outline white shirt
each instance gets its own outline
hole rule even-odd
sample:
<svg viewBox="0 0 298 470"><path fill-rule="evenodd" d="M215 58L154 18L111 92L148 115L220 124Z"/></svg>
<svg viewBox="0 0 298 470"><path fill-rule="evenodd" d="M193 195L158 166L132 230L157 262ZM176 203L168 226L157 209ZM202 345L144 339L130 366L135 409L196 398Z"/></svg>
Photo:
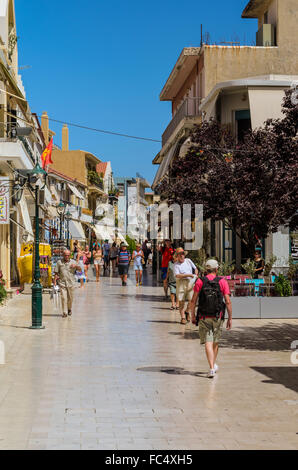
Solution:
<svg viewBox="0 0 298 470"><path fill-rule="evenodd" d="M183 263L178 262L174 263L174 272L175 276L183 274L194 274L193 270L197 269L196 268L196 267L192 261L190 259L186 258Z"/></svg>

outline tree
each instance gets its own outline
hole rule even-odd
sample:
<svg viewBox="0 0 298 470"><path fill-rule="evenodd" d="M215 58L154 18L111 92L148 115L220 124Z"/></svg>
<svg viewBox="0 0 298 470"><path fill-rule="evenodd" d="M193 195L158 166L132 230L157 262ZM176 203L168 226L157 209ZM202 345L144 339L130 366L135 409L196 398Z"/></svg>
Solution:
<svg viewBox="0 0 298 470"><path fill-rule="evenodd" d="M170 203L187 204L204 204L204 219L225 220L246 245L252 257L257 239L266 238L269 233L277 232L279 225L289 225L293 228L298 226L297 201L298 161L297 163L298 145L297 135L298 129L298 106L291 103L291 91L286 91L283 108L284 118L276 120L268 120L262 128L247 133L243 141L236 145L231 133L217 122L213 120L203 123L192 131L191 136L192 145L184 158L177 158L172 164L168 178L164 179L159 187L159 191Z"/></svg>

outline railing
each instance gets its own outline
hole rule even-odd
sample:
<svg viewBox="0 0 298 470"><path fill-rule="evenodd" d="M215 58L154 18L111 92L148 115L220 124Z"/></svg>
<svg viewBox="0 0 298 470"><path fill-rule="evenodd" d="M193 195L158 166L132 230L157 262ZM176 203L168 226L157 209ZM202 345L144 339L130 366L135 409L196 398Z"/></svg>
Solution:
<svg viewBox="0 0 298 470"><path fill-rule="evenodd" d="M89 184L98 188L102 190L104 190L104 185L103 181L97 173L97 172L90 170L88 170L87 176Z"/></svg>
<svg viewBox="0 0 298 470"><path fill-rule="evenodd" d="M170 123L166 129L162 136L162 145L164 146L180 122L186 117L191 117L198 116L199 106L200 102L200 98L186 98L185 100L177 111Z"/></svg>
<svg viewBox="0 0 298 470"><path fill-rule="evenodd" d="M32 162L33 164L37 163L35 161L35 157L33 152L26 138L22 136L18 136L18 138L22 143L26 151L29 155Z"/></svg>

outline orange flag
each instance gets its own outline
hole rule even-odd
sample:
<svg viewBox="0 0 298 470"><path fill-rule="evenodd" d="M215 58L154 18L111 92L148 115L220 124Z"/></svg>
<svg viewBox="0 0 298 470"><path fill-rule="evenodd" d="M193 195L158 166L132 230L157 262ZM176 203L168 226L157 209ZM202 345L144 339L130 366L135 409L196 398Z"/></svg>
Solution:
<svg viewBox="0 0 298 470"><path fill-rule="evenodd" d="M42 164L43 169L50 164L54 164L53 163L51 159L53 144L53 136L52 138L48 145L44 151L41 156Z"/></svg>

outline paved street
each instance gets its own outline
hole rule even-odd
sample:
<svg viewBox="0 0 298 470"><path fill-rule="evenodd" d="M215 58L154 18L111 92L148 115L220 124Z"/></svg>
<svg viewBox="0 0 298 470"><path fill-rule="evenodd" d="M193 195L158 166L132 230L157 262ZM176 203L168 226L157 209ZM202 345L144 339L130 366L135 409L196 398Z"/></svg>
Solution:
<svg viewBox="0 0 298 470"><path fill-rule="evenodd" d="M203 349L199 344L197 327L179 325L179 313L171 312L162 298L162 288L146 285L136 288L131 275L128 287L121 287L118 278L104 278L99 285L92 281L82 290L77 289L73 317L65 320L56 314L48 295L44 301L44 331L30 331L30 296L21 295L11 301L8 308L0 310L0 338L6 345L6 365L0 366L0 449L298 449L298 368L290 362L290 343L298 338L298 320L235 320L233 331L224 333L219 361L220 370L214 381L206 378L207 365Z"/></svg>

